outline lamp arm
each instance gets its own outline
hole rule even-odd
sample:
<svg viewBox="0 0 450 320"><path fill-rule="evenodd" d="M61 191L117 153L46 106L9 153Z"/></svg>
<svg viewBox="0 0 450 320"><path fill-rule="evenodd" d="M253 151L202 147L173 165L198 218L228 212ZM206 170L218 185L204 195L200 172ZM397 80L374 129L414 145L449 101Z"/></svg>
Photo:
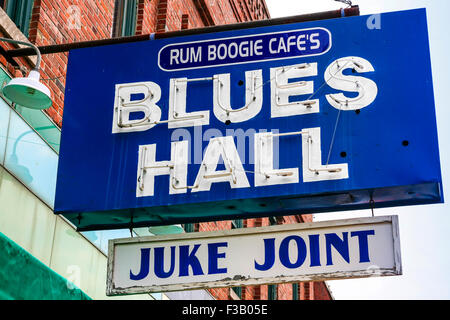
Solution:
<svg viewBox="0 0 450 320"><path fill-rule="evenodd" d="M11 43L20 44L32 47L36 52L37 57L36 64L34 68L34 70L39 71L41 60L41 54L38 48L38 47L31 43L13 39L0 37L0 41L3 41Z"/></svg>

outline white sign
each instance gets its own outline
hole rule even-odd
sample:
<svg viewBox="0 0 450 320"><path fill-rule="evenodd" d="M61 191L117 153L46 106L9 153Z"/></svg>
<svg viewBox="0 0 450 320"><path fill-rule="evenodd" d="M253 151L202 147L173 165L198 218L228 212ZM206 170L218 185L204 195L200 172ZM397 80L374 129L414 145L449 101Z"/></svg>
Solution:
<svg viewBox="0 0 450 320"><path fill-rule="evenodd" d="M387 216L308 223L281 225L268 227L235 229L231 230L109 240L107 295L173 291L193 289L309 281L378 276L402 275L397 216Z"/></svg>

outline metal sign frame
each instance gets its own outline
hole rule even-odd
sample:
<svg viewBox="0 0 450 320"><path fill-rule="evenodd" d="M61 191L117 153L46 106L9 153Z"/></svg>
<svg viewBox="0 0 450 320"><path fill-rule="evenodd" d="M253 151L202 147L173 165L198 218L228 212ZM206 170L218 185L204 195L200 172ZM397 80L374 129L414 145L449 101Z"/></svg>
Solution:
<svg viewBox="0 0 450 320"><path fill-rule="evenodd" d="M221 220L239 219L436 203L443 203L443 194L426 17L425 9L381 13L382 29L372 29L373 16L360 16L201 34L74 50L70 50L54 212L63 215L81 231L140 227Z"/></svg>
<svg viewBox="0 0 450 320"><path fill-rule="evenodd" d="M284 283L308 281L319 281L339 279L357 278L379 276L393 276L402 274L402 270L398 216L381 216L379 217L359 218L307 223L279 225L275 226L226 230L210 232L203 232L158 236L118 239L109 240L107 282L107 295L137 294L141 293L175 291L212 288L238 286ZM128 287L116 286L114 278L117 268L115 264L117 258L115 253L117 248L124 245L143 244L150 246L173 241L179 244L184 241L199 240L220 240L236 237L263 236L269 237L281 233L296 234L301 235L302 232L307 232L333 228L369 226L380 226L384 224L390 224L392 234L392 248L393 252L389 252L389 248L383 248L383 254L392 254L394 264L388 268L381 268L362 263L360 267L350 271L324 272L305 274L287 275L279 274L275 276L258 278L241 274L231 275L226 274L220 280L194 282L194 281L163 285L136 285ZM239 260L232 263L240 263Z"/></svg>

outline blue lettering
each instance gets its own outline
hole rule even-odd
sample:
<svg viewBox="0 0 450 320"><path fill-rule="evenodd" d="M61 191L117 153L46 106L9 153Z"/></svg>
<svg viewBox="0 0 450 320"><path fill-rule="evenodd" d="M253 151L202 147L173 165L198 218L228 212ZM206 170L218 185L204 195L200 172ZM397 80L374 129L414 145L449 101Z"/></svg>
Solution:
<svg viewBox="0 0 450 320"><path fill-rule="evenodd" d="M275 259L275 238L270 238L268 239L264 239L265 255L265 264L261 265L255 261L255 268L256 270L265 271L269 269L273 266Z"/></svg>
<svg viewBox="0 0 450 320"><path fill-rule="evenodd" d="M130 271L130 279L133 280L140 280L144 278L148 275L149 271L150 250L150 248L142 248L141 251L141 261L140 272L136 275L133 274L131 270Z"/></svg>
<svg viewBox="0 0 450 320"><path fill-rule="evenodd" d="M167 272L164 271L164 247L160 247L154 248L155 263L154 267L155 275L160 278L167 278L171 276L173 274L175 265L174 260L175 262L175 246L171 246L171 258L170 260L171 262L169 271Z"/></svg>
<svg viewBox="0 0 450 320"><path fill-rule="evenodd" d="M360 263L366 262L370 262L368 246L368 236L370 235L374 235L376 231L372 230L368 230L364 231L359 231L351 232L351 237L358 236L359 246Z"/></svg>
<svg viewBox="0 0 450 320"><path fill-rule="evenodd" d="M283 265L288 268L297 268L301 266L305 260L307 252L306 245L303 239L299 236L293 235L294 236L289 236L282 240L279 251L280 260ZM292 239L296 242L298 251L297 261L292 264L289 258L289 244Z"/></svg>
<svg viewBox="0 0 450 320"><path fill-rule="evenodd" d="M340 239L335 233L331 233L325 234L326 242L326 247L327 265L331 265L333 264L332 260L331 247L332 246L337 250L347 263L350 263L349 258L348 234L348 232L343 232L343 239Z"/></svg>
<svg viewBox="0 0 450 320"><path fill-rule="evenodd" d="M218 268L218 259L221 258L225 258L225 253L218 253L218 248L221 247L227 247L228 244L226 242L223 242L219 243L214 243L208 244L208 274L226 273L227 272L227 268Z"/></svg>
<svg viewBox="0 0 450 320"><path fill-rule="evenodd" d="M200 244L196 244L191 252L189 254L189 245L186 245L180 246L180 259L179 276L188 276L189 274L189 266L191 266L192 267L193 275L202 275L204 274L199 260L198 259L195 255L197 251L200 246Z"/></svg>
<svg viewBox="0 0 450 320"><path fill-rule="evenodd" d="M320 258L319 239L319 235L309 235L310 255L310 265L311 267L316 266L320 266Z"/></svg>

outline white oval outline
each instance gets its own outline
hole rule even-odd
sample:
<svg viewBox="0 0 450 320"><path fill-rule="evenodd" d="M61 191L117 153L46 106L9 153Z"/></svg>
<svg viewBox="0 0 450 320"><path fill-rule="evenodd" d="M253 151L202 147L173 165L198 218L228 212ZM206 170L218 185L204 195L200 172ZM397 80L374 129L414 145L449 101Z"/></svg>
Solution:
<svg viewBox="0 0 450 320"><path fill-rule="evenodd" d="M333 42L331 33L328 29L321 27L312 27L314 28L299 29L291 30L287 30L276 32L263 33L252 35L250 36L257 36L271 34L276 34L290 32L294 32L311 30L318 29L325 30L329 34L330 44L327 50L321 53L305 55L297 55L288 57L278 58L272 58L249 61L238 62L221 64L217 65L205 66L182 68L174 70L169 70L161 67L160 62L160 55L161 51L167 47L171 46L187 44L194 43L216 41L220 40L235 39L249 37L249 35L222 38L205 40L199 40L197 41L174 43L166 45L159 50L158 55L158 67L162 70L168 72L173 72L185 70L208 68L224 66L242 64L248 63L252 63L264 61L269 61L290 59L294 58L316 56L326 54L332 47Z"/></svg>

